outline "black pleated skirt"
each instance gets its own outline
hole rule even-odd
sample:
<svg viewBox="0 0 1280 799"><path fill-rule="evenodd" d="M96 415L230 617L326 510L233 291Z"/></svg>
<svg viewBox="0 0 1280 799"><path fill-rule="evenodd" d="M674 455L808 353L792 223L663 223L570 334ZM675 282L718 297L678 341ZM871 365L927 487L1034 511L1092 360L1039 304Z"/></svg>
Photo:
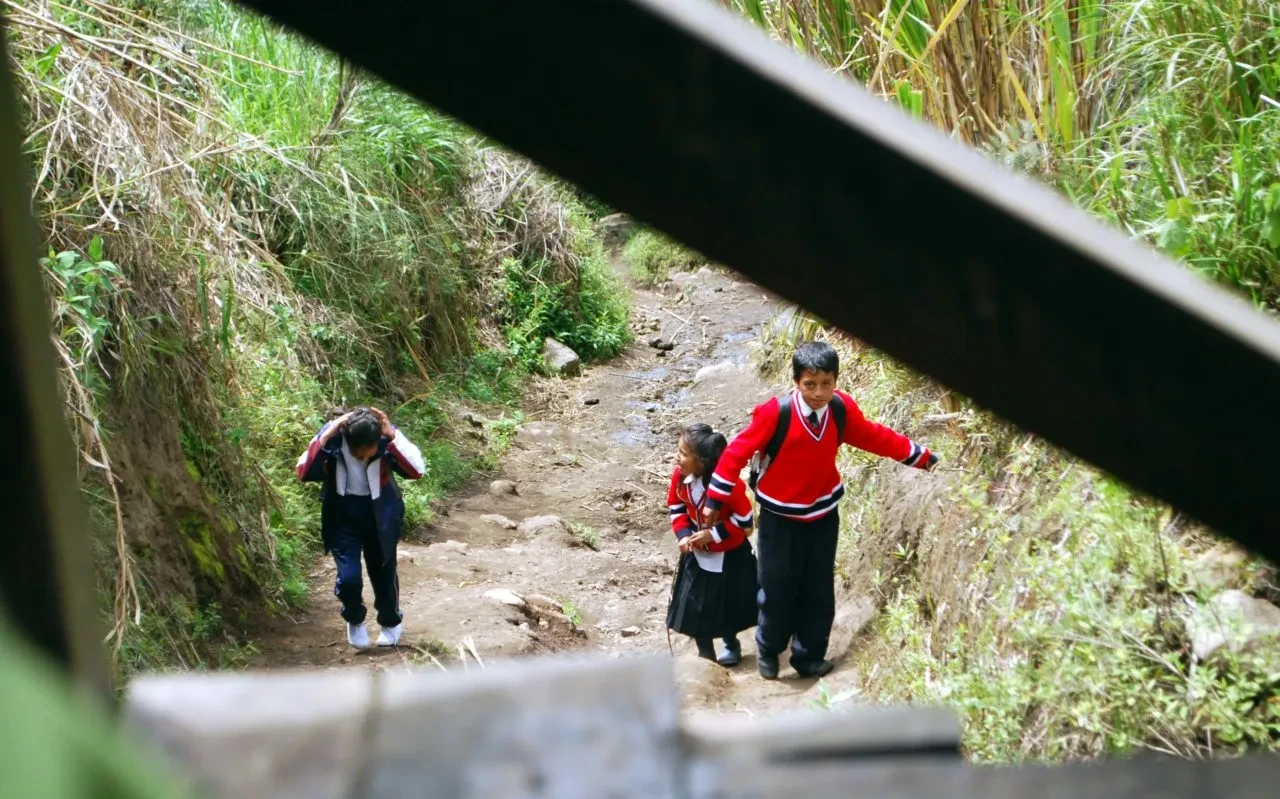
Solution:
<svg viewBox="0 0 1280 799"><path fill-rule="evenodd" d="M703 570L692 552L681 556L668 611L667 624L672 631L696 638L728 637L757 625L757 562L749 540L725 554L722 573L714 573Z"/></svg>

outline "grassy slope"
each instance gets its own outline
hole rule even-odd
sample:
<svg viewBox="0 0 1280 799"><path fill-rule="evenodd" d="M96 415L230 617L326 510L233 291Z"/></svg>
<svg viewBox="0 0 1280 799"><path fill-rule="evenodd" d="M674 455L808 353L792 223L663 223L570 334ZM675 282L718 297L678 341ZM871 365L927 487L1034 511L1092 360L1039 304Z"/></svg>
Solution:
<svg viewBox="0 0 1280 799"><path fill-rule="evenodd" d="M382 406L425 449L428 477L405 488L409 528L430 522L432 502L492 459L512 434L521 378L536 366L543 337L554 334L588 357L607 357L627 343L626 303L607 275L599 243L572 193L453 122L348 69L331 57L221 2L104 4L31 1L12 12L12 38L49 254L45 268L73 430L85 454L81 480L95 529L104 613L114 630L113 648L122 675L142 667L232 665L245 653L239 632L268 609L301 600L310 558L318 550L315 491L293 479L292 463L331 406L369 402ZM489 418L482 442L464 434L453 421L470 408ZM78 33L61 37L50 22Z"/></svg>
<svg viewBox="0 0 1280 799"><path fill-rule="evenodd" d="M844 465L850 488L840 566L855 593L871 592L884 608L871 635L859 642L860 699L949 703L963 714L968 753L980 761L1075 759L1142 748L1191 757L1280 743L1280 679L1266 662L1243 656L1211 665L1191 662L1187 625L1214 590L1197 582L1194 560L1216 543L1168 511L871 351L840 338L848 381L869 415L935 445L950 464L931 487L854 455ZM917 0L777 3L725 0L765 29L926 119L1068 194L1076 203L1273 311L1280 307L1280 182L1275 156L1280 146L1280 32L1275 5L1253 0L1221 4L1198 0L1004 3L930 4ZM1245 561L1226 583L1275 598L1270 569ZM796 339L827 333L803 319L773 352L776 358ZM924 416L960 411L948 424L924 426Z"/></svg>

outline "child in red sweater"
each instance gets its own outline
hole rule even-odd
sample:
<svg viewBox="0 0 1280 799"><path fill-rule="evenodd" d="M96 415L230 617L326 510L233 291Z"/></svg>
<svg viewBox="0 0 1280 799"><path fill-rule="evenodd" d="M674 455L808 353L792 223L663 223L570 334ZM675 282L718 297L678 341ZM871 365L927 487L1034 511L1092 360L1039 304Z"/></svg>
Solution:
<svg viewBox="0 0 1280 799"><path fill-rule="evenodd" d="M726 445L725 437L705 424L690 424L679 440L676 469L672 475L667 502L673 528L682 554L668 613L667 628L694 638L700 656L730 668L742 660L738 633L756 625L757 564L747 537L753 522L751 503L741 485L727 496L728 518L716 524L705 523L703 511L707 498L707 484ZM720 636L726 645L717 656L713 639Z"/></svg>
<svg viewBox="0 0 1280 799"><path fill-rule="evenodd" d="M729 444L713 473L708 488L706 523L714 527L741 488L739 474L752 461L752 481L760 507L758 536L759 574L758 670L767 680L778 677L778 655L791 643L791 664L802 677L821 677L834 668L825 657L835 610L834 570L839 528L838 504L845 490L835 463L839 445L846 444L926 470L936 465L937 455L889 428L866 419L851 396L835 388L839 369L838 355L829 344L808 341L793 356L794 391L780 399L772 399L755 408L750 425Z"/></svg>

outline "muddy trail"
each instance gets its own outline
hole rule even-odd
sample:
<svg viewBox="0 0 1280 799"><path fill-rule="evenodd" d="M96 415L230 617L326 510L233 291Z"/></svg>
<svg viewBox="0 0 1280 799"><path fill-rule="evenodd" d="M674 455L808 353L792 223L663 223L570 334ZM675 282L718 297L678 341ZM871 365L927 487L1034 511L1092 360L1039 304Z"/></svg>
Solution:
<svg viewBox="0 0 1280 799"><path fill-rule="evenodd" d="M349 648L332 589L335 569L327 557L316 564L306 609L279 622L258 642L257 668L398 668L439 665L459 669L460 647L469 666L508 658L569 651L629 656L674 652L674 666L687 710L755 714L794 710L858 684L856 675L841 667L822 681L799 678L783 664L783 679L768 683L757 676L752 632L743 633L744 662L730 671L696 657L691 640L666 634L665 615L678 555L664 503L679 428L690 421L704 421L731 435L746 425L752 407L780 389L766 383L752 362L760 331L784 307L760 288L717 270L677 274L658 288L632 287L634 342L619 358L587 368L580 378L549 382L526 409L526 416L501 470L454 496L424 538L400 543L398 554L405 637L400 648L359 653ZM839 664L868 615L864 603L842 601L828 655ZM669 352L649 346L655 337L675 345ZM372 617L372 594L366 580L365 593Z"/></svg>

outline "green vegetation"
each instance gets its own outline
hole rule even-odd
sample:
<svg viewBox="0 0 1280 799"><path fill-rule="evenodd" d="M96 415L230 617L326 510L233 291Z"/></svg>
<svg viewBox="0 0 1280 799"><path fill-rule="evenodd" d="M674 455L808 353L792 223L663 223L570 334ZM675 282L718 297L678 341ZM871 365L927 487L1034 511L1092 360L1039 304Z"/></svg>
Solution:
<svg viewBox="0 0 1280 799"><path fill-rule="evenodd" d="M882 609L871 633L854 642L863 700L949 703L963 714L968 754L980 761L1064 760L1143 749L1188 757L1280 746L1280 672L1275 659L1234 655L1200 664L1191 655L1189 628L1214 591L1197 581L1193 564L1215 541L1154 503L856 343L833 335L843 352L844 378L869 416L926 441L944 456L944 472L914 483L897 467L850 455L843 467L849 485L838 571L854 595L872 595ZM1272 311L1280 310L1280 22L1275 5L1258 0L1215 3L1210 0L1036 0L937 4L914 0L722 1L770 33L906 110L1061 191L1077 204ZM1255 563L1227 585L1275 600L1269 567ZM820 323L801 316L773 346L775 359L795 340L823 334ZM950 420L922 425L928 415Z"/></svg>
<svg viewBox="0 0 1280 799"><path fill-rule="evenodd" d="M760 0L721 0L781 39L915 114L1062 190L1077 204L1175 256L1207 276L1239 290L1270 310L1280 308L1280 180L1275 157L1280 141L1280 10L1266 0L1141 0L1031 0L938 4L917 0L805 0L783 3Z"/></svg>
<svg viewBox="0 0 1280 799"><path fill-rule="evenodd" d="M706 261L700 254L688 249L655 231L646 228L638 231L628 240L623 249L623 258L630 266L636 278L651 285L664 282L672 272L688 269Z"/></svg>
<svg viewBox="0 0 1280 799"><path fill-rule="evenodd" d="M599 535L597 530L593 527L586 524L575 522L569 522L569 528L574 541L583 546L593 550L598 550L599 546Z"/></svg>
<svg viewBox="0 0 1280 799"><path fill-rule="evenodd" d="M1229 575L1217 576L1196 560L1222 545L1169 510L973 406L857 342L819 329L802 315L769 346L770 367L780 370L795 342L815 336L832 340L842 355L842 384L851 390L868 417L907 433L940 452L944 466L931 477L848 450L840 464L849 490L841 507L842 529L837 571L851 597L871 597L882 612L852 647L860 683L836 697L820 695L819 705L832 708L847 700L949 704L962 715L966 752L977 761L1073 760L1141 749L1188 757L1235 753L1251 747L1280 748L1280 662L1267 649L1198 662L1191 655L1192 628L1215 594L1227 586L1274 599L1273 571L1266 564L1246 560Z"/></svg>
<svg viewBox="0 0 1280 799"><path fill-rule="evenodd" d="M514 406L546 336L558 336L588 359L608 357L628 343L626 298L609 276L587 210L575 193L459 125L259 19L215 0L110 5L93 0L29 1L6 9L48 254L43 263L72 430L83 456L80 480L94 526L102 603L120 676L141 668L234 666L253 653L244 634L274 608L302 602L319 541L315 487L297 483L292 464L331 408L366 403L381 406L424 449L427 477L404 486L409 530L431 523L433 503L478 469L492 468L520 420ZM455 423L475 411L478 424Z"/></svg>

